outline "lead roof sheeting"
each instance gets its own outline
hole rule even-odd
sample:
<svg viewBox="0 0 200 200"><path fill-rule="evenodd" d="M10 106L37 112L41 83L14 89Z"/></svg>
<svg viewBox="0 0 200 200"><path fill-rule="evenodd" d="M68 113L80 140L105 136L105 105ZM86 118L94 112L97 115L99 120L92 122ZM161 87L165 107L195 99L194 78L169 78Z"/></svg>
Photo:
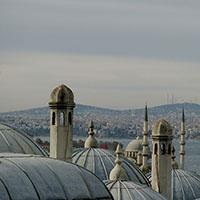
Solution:
<svg viewBox="0 0 200 200"><path fill-rule="evenodd" d="M87 149L83 149L82 151L76 151L73 155L72 161L77 164L87 169L92 172L102 180L108 180L109 178L110 171L112 170L115 165L115 161L116 157L110 152L109 151L97 148L91 148ZM144 184L149 185L147 178L143 175L141 171L132 163L126 159L122 157L122 166L125 170L129 178L129 180L140 183Z"/></svg>
<svg viewBox="0 0 200 200"><path fill-rule="evenodd" d="M86 199L90 200L97 199L108 199L113 200L107 189L101 181L95 176L90 172L76 165L69 163L48 158L38 156L34 156L19 154L6 154L0 153L0 197L6 197L2 199L18 199L22 200L29 199L69 199L69 200L76 199Z"/></svg>
<svg viewBox="0 0 200 200"><path fill-rule="evenodd" d="M43 150L28 136L22 133L21 133L10 127L2 124L0 124L0 152L4 152L19 153L31 154L42 155L47 156L47 153Z"/></svg>
<svg viewBox="0 0 200 200"><path fill-rule="evenodd" d="M165 200L165 198L158 193L154 191L150 188L144 185L133 183L135 182L125 181L105 181L105 183L109 190L113 196L115 200L132 200L136 199L145 200Z"/></svg>

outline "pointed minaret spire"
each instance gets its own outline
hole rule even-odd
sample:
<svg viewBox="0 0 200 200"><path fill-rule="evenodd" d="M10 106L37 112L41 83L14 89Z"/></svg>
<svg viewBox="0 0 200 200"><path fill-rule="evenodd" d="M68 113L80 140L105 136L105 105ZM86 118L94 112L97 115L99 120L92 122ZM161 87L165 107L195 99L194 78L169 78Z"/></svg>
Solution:
<svg viewBox="0 0 200 200"><path fill-rule="evenodd" d="M185 148L185 117L184 108L182 108L182 118L181 125L180 140L180 153L179 151L180 157L180 169L184 169L184 164Z"/></svg>
<svg viewBox="0 0 200 200"><path fill-rule="evenodd" d="M143 155L141 170L145 173L149 172L148 171L147 161L148 157L148 110L147 105L146 103L145 110L144 122L143 133L143 142L142 144L143 146L142 157Z"/></svg>
<svg viewBox="0 0 200 200"><path fill-rule="evenodd" d="M184 107L182 109L182 122L185 122L185 118Z"/></svg>
<svg viewBox="0 0 200 200"><path fill-rule="evenodd" d="M115 152L116 156L115 165L113 169L111 170L109 178L110 180L115 181L127 180L127 175L125 171L122 167L121 164L122 164L121 157L123 154L120 144L118 144Z"/></svg>
<svg viewBox="0 0 200 200"><path fill-rule="evenodd" d="M145 121L148 122L148 112L147 103L145 106Z"/></svg>
<svg viewBox="0 0 200 200"><path fill-rule="evenodd" d="M89 125L89 129L88 134L89 135L85 142L85 143L84 147L87 148L95 148L99 145L97 145L97 141L94 135L95 134L94 129L94 124L92 120L91 120Z"/></svg>

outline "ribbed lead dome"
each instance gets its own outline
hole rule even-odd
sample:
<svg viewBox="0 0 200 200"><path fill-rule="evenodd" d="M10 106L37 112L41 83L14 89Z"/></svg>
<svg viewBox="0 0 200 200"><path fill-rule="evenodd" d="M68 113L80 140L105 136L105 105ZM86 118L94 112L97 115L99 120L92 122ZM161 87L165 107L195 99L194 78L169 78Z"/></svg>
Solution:
<svg viewBox="0 0 200 200"><path fill-rule="evenodd" d="M172 200L177 200L181 199L188 200L196 199L200 198L200 176L195 173L186 171L179 169L176 169L172 170L172 176L173 196Z"/></svg>
<svg viewBox="0 0 200 200"><path fill-rule="evenodd" d="M44 157L30 155L16 154L0 154L0 199L7 200L25 200L29 199L34 200L45 199L58 200L78 200L83 199L92 200L96 199L103 200L111 200L113 199L111 195L103 183L94 175L90 172L76 165L62 161L57 160Z"/></svg>
<svg viewBox="0 0 200 200"><path fill-rule="evenodd" d="M200 197L200 176L194 172L191 172L179 169L173 169L172 172L172 200L179 200L181 199L186 200L190 200L199 199ZM149 173L147 176L150 182L151 182L152 178L151 174Z"/></svg>
<svg viewBox="0 0 200 200"><path fill-rule="evenodd" d="M111 153L109 151L97 148L88 148L90 149L85 149L78 151L74 153L72 158L72 162L87 169L92 172L98 177L102 180L109 180L109 175L111 171L115 165L115 161L116 157ZM148 179L144 176L137 166L136 166L125 158L122 158L122 167L124 168L127 175L130 181L132 181L138 183L149 185Z"/></svg>
<svg viewBox="0 0 200 200"><path fill-rule="evenodd" d="M111 193L114 199L115 200L132 200L136 199L143 200L165 200L165 198L158 193L152 190L151 188L144 185L137 184L133 182L127 181L104 181L105 184Z"/></svg>
<svg viewBox="0 0 200 200"><path fill-rule="evenodd" d="M6 125L0 124L0 153L5 152L16 153L31 154L42 155L47 156L47 154L43 149L39 147L36 142L35 142L28 136L22 133L21 133L14 129Z"/></svg>

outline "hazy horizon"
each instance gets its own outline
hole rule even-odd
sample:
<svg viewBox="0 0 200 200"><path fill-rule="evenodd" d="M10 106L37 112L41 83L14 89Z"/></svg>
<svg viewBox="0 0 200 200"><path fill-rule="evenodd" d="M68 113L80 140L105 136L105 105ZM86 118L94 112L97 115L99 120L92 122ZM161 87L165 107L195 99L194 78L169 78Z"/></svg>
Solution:
<svg viewBox="0 0 200 200"><path fill-rule="evenodd" d="M66 84L74 91L75 101L84 104L116 109L141 108L147 103L151 106L166 104L173 95L175 102L191 102L200 103L199 87L200 83L200 53L199 49L200 25L200 1L196 0L190 1L182 0L166 1L154 0L150 2L146 0L137 1L133 0L56 0L0 0L0 87L1 97L0 112L44 106L48 104L50 92L59 84Z"/></svg>

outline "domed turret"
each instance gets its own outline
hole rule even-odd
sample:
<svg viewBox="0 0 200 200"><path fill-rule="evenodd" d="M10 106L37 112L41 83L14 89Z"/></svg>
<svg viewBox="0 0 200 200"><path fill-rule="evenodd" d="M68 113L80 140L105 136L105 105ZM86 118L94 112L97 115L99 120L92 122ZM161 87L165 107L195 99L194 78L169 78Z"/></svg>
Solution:
<svg viewBox="0 0 200 200"><path fill-rule="evenodd" d="M170 125L166 120L162 119L156 122L153 130L152 139L153 150L152 155L152 188L156 191L160 193L165 197L168 199L171 199L171 173L172 167L171 163L172 143L172 129Z"/></svg>
<svg viewBox="0 0 200 200"><path fill-rule="evenodd" d="M62 104L72 105L73 107L74 103L74 96L72 90L68 87L64 85L59 85L61 86L56 87L52 92L50 96L50 102L49 104L53 106L53 104L59 104L64 105Z"/></svg>
<svg viewBox="0 0 200 200"><path fill-rule="evenodd" d="M84 147L87 148L96 148L98 145L97 140L95 138L94 133L95 135L94 130L94 125L93 121L91 121L89 126L89 130L88 135L89 135L85 142Z"/></svg>
<svg viewBox="0 0 200 200"><path fill-rule="evenodd" d="M51 94L50 99L49 105L50 109L50 157L58 159L63 160L71 161L72 157L72 152L73 130L73 110L75 106L73 93L70 88L64 85L63 85L56 87Z"/></svg>
<svg viewBox="0 0 200 200"><path fill-rule="evenodd" d="M157 121L154 126L153 130L153 134L152 134L153 136L168 137L172 137L172 129L170 124L164 119L161 119Z"/></svg>

